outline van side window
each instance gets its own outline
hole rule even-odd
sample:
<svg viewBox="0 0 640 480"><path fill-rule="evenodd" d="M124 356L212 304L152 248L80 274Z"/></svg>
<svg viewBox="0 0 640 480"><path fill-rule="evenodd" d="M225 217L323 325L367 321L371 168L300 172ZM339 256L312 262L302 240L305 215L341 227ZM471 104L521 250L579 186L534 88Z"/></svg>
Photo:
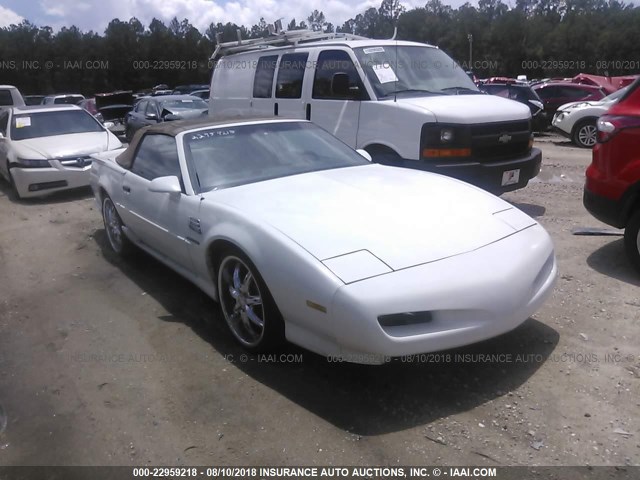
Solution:
<svg viewBox="0 0 640 480"><path fill-rule="evenodd" d="M278 55L274 55L272 56L264 56L259 58L256 68L253 87L253 98L271 98L272 94L273 81Z"/></svg>
<svg viewBox="0 0 640 480"><path fill-rule="evenodd" d="M338 50L328 50L320 52L315 73L312 97L316 99L354 100L361 99L366 95L363 87L361 83L359 74L353 62L346 51ZM343 74L338 76L335 74Z"/></svg>
<svg viewBox="0 0 640 480"><path fill-rule="evenodd" d="M301 98L303 79L307 63L308 53L295 53L283 55L280 62L277 81L276 94L276 98Z"/></svg>
<svg viewBox="0 0 640 480"><path fill-rule="evenodd" d="M4 111L6 112L0 113L0 133L4 136L6 137L7 133L8 119L8 111Z"/></svg>

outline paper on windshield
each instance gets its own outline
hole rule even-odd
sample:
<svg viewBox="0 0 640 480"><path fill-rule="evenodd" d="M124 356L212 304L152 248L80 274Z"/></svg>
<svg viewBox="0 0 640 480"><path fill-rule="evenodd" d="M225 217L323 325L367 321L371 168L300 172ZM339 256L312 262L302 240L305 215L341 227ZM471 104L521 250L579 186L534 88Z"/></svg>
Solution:
<svg viewBox="0 0 640 480"><path fill-rule="evenodd" d="M31 126L31 117L16 117L16 128L20 128L27 127Z"/></svg>
<svg viewBox="0 0 640 480"><path fill-rule="evenodd" d="M364 48L363 51L366 54L378 53L382 53L384 52L384 48L382 47L371 47L369 48Z"/></svg>
<svg viewBox="0 0 640 480"><path fill-rule="evenodd" d="M375 64L371 66L381 84L393 82L397 82L398 78L395 73L393 69L389 63L382 64Z"/></svg>

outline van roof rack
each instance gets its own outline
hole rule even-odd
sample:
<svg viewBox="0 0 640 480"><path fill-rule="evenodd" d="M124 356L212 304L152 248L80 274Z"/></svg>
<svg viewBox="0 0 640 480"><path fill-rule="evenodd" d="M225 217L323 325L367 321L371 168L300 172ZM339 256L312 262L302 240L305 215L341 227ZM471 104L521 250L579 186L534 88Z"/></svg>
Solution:
<svg viewBox="0 0 640 480"><path fill-rule="evenodd" d="M229 54L261 49L278 46L296 46L301 43L335 39L350 40L361 40L366 39L366 37L345 33L322 32L305 29L306 30L300 30L280 31L279 26L277 21L275 27L269 26L270 35L266 37L255 39L249 39L243 40L239 28L237 31L238 41L222 42L220 33L216 34L217 45L211 57L212 60Z"/></svg>

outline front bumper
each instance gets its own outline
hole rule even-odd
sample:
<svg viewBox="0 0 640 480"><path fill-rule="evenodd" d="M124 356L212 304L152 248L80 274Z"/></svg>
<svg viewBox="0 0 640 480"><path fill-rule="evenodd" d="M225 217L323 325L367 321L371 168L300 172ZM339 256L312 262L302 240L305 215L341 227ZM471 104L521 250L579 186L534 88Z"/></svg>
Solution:
<svg viewBox="0 0 640 480"><path fill-rule="evenodd" d="M548 233L537 224L497 242L465 254L379 276L340 287L334 298L332 310L332 319L340 359L360 363L382 363L389 358L443 350L470 344L496 336L514 329L536 312L551 292L557 276L557 267L552 243ZM380 315L426 311L432 312L432 321L420 324L382 327L378 321Z"/></svg>
<svg viewBox="0 0 640 480"><path fill-rule="evenodd" d="M616 228L625 228L626 225L625 202L624 198L618 199L613 199L600 195L589 190L585 186L583 194L583 204L587 211L594 217L600 221Z"/></svg>
<svg viewBox="0 0 640 480"><path fill-rule="evenodd" d="M15 185L17 191L22 198L38 197L59 191L88 186L89 184L89 176L91 165L84 166L86 167L68 168L62 167L58 168L54 167L44 168L30 168L12 167L11 172Z"/></svg>
<svg viewBox="0 0 640 480"><path fill-rule="evenodd" d="M523 188L527 185L529 180L537 176L540 171L542 159L541 151L536 148L532 148L529 154L518 158L493 162L461 161L456 163L452 160L449 164L444 158L438 163L408 160L403 163L405 167L415 168L445 175L467 182L494 193L503 193ZM519 171L519 178L517 182L509 185L503 185L503 174L510 171Z"/></svg>

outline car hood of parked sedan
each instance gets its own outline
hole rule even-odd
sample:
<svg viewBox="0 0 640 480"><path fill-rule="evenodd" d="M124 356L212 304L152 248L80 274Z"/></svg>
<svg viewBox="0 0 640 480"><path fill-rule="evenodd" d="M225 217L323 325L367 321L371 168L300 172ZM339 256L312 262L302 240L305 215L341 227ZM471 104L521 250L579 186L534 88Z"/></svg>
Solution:
<svg viewBox="0 0 640 480"><path fill-rule="evenodd" d="M397 96L397 104L406 104L426 110L432 113L438 122L447 123L468 124L523 120L531 117L530 108L519 102L492 95L480 94L463 94L459 95L449 95L406 97Z"/></svg>
<svg viewBox="0 0 640 480"><path fill-rule="evenodd" d="M368 261L375 257L391 269L396 270L472 251L499 240L536 223L529 217L502 200L477 188L444 176L407 169L374 165L367 165L302 174L205 193L204 199L226 204L241 212L248 221L269 224L294 241L326 264L329 259L364 250L371 254Z"/></svg>
<svg viewBox="0 0 640 480"><path fill-rule="evenodd" d="M41 158L46 159L63 157L75 155L90 154L121 147L121 143L114 137L112 139L107 132L93 132L89 133L82 133L54 136L42 137L12 142L18 156L24 158Z"/></svg>
<svg viewBox="0 0 640 480"><path fill-rule="evenodd" d="M561 105L558 109L558 111L568 112L580 109L592 107L607 107L611 104L609 102L597 101L580 101L578 102L572 102L565 104Z"/></svg>

